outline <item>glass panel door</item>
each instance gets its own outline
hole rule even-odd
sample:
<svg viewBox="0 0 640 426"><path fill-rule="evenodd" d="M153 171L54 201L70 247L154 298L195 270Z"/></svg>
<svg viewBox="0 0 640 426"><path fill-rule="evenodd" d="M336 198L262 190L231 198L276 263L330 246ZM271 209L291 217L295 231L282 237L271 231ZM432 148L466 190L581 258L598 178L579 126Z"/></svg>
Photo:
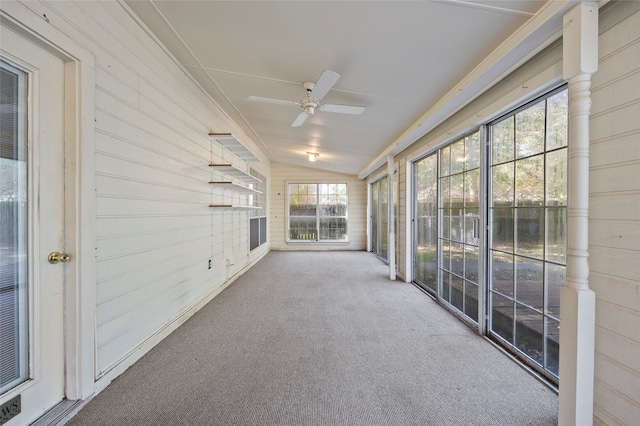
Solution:
<svg viewBox="0 0 640 426"><path fill-rule="evenodd" d="M28 301L27 297L28 277L27 241L28 243L27 164L26 112L26 75L27 74L0 60L1 131L0 142L0 395L29 378L28 363Z"/></svg>
<svg viewBox="0 0 640 426"><path fill-rule="evenodd" d="M562 90L547 98L529 105L490 126L491 150L489 219L491 228L489 247L489 328L488 333L513 350L535 367L558 378L560 289L566 278L567 144L567 90Z"/></svg>
<svg viewBox="0 0 640 426"><path fill-rule="evenodd" d="M388 198L388 177L385 177L380 180L379 205L379 216L378 229L379 245L377 254L384 260L388 260L388 222L389 214L388 205L389 207Z"/></svg>
<svg viewBox="0 0 640 426"><path fill-rule="evenodd" d="M388 256L388 219L389 215L388 204L388 176L385 177L371 184L371 251L387 262Z"/></svg>
<svg viewBox="0 0 640 426"><path fill-rule="evenodd" d="M440 225L439 229L440 267L440 296L453 308L463 314L474 322L478 322L479 272L479 250L480 228L479 218L480 188L480 148L479 133L475 132L439 150L440 160L440 175L438 180L440 185L440 204L439 209Z"/></svg>
<svg viewBox="0 0 640 426"><path fill-rule="evenodd" d="M65 254L64 221L65 216L64 193L64 111L64 63L50 52L0 23L0 94L1 98L0 121L0 405L11 403L20 397L22 410L8 422L18 424L29 424L63 399L65 392L64 299L66 261L53 266L48 259L53 249Z"/></svg>
<svg viewBox="0 0 640 426"><path fill-rule="evenodd" d="M438 292L437 270L438 253L437 248L438 238L438 190L437 155L435 153L418 161L414 165L415 211L415 221L414 276L417 283L434 294Z"/></svg>
<svg viewBox="0 0 640 426"><path fill-rule="evenodd" d="M378 216L379 204L378 200L379 188L379 181L378 181L371 184L371 220L370 224L371 230L371 251L374 253L378 253Z"/></svg>

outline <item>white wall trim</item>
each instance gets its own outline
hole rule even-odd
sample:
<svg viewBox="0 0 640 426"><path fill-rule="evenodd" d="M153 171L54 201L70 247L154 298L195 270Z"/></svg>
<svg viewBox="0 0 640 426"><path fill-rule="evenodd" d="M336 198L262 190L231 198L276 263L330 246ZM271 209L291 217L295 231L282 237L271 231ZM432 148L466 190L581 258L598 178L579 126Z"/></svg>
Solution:
<svg viewBox="0 0 640 426"><path fill-rule="evenodd" d="M389 276L390 280L396 280L396 258L395 253L396 249L395 242L395 227L396 219L394 198L395 188L395 180L394 175L396 170L396 166L394 161L394 157L391 153L387 158L388 193L387 208L388 206L387 241L387 254L389 270Z"/></svg>
<svg viewBox="0 0 640 426"><path fill-rule="evenodd" d="M568 178L567 228L567 284L562 288L561 297L560 371L559 424L591 425L593 421L595 325L595 292L589 289L588 239L589 231L588 217L589 207L589 151L590 147L589 118L591 107L591 75L598 69L598 4L585 2L574 7L564 15L563 58L563 77L568 80L569 105Z"/></svg>
<svg viewBox="0 0 640 426"><path fill-rule="evenodd" d="M407 160L405 168L406 172L405 187L405 260L405 269L404 278L405 282L412 282L414 279L414 252L413 248L414 240L414 198L413 160Z"/></svg>

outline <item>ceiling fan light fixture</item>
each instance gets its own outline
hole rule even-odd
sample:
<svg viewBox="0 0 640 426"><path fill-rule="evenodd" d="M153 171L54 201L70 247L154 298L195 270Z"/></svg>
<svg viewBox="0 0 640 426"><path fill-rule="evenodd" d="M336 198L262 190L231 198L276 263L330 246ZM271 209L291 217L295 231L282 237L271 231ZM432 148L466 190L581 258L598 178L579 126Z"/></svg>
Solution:
<svg viewBox="0 0 640 426"><path fill-rule="evenodd" d="M306 96L298 102L267 98L256 96L248 96L247 100L281 105L298 106L303 110L294 121L291 127L298 127L302 125L308 117L312 117L317 109L329 112L355 115L360 114L365 110L365 106L328 104L322 104L320 103L324 96L329 92L340 77L338 73L328 70L324 70L316 83L306 82L302 84L306 91Z"/></svg>
<svg viewBox="0 0 640 426"><path fill-rule="evenodd" d="M319 156L319 153L307 152L308 160L312 162L315 162Z"/></svg>

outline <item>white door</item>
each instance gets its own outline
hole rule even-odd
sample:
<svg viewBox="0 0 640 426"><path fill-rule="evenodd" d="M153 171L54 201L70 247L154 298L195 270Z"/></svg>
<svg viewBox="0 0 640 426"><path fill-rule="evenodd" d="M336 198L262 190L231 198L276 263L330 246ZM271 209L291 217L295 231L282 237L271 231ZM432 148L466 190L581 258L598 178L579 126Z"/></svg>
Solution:
<svg viewBox="0 0 640 426"><path fill-rule="evenodd" d="M53 264L47 260L51 252L64 252L64 70L62 61L9 29L1 27L0 46L2 81L2 135L0 157L0 266L2 291L0 295L0 373L0 423L8 426L29 424L65 398L63 311L65 262Z"/></svg>

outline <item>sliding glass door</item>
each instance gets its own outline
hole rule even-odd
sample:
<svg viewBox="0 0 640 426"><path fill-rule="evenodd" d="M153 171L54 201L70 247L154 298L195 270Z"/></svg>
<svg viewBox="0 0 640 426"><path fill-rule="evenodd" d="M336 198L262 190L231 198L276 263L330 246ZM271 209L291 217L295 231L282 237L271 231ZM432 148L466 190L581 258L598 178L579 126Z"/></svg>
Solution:
<svg viewBox="0 0 640 426"><path fill-rule="evenodd" d="M479 219L480 199L480 152L479 131L459 139L434 153L414 163L415 209L415 222L414 274L416 282L455 310L473 322L478 322L479 287L478 283L480 266L479 247L481 227Z"/></svg>
<svg viewBox="0 0 640 426"><path fill-rule="evenodd" d="M480 235L479 210L480 175L480 152L479 133L475 132L440 150L441 163L439 180L440 192L440 200L439 213L441 224L439 235L439 245L441 253L441 297L453 307L475 322L478 322L478 294L479 248L478 244Z"/></svg>
<svg viewBox="0 0 640 426"><path fill-rule="evenodd" d="M438 189L437 152L414 163L415 213L415 224L414 273L416 283L435 295L438 291Z"/></svg>
<svg viewBox="0 0 640 426"><path fill-rule="evenodd" d="M381 179L371 184L371 219L370 223L371 229L371 251L387 262L388 256L388 219L389 215L388 204L388 177L386 176Z"/></svg>
<svg viewBox="0 0 640 426"><path fill-rule="evenodd" d="M560 289L566 278L567 142L567 91L563 90L526 107L490 125L491 150L489 218L492 230L489 242L490 272L489 291L490 314L488 331L490 335L522 354L537 366L558 377L560 314Z"/></svg>
<svg viewBox="0 0 640 426"><path fill-rule="evenodd" d="M560 326L560 290L566 279L567 153L567 114L568 102L566 89L558 89L499 118L473 133L457 139L413 163L414 208L413 213L413 253L414 281L437 298L443 304L535 369L554 382L558 379L559 334Z"/></svg>

